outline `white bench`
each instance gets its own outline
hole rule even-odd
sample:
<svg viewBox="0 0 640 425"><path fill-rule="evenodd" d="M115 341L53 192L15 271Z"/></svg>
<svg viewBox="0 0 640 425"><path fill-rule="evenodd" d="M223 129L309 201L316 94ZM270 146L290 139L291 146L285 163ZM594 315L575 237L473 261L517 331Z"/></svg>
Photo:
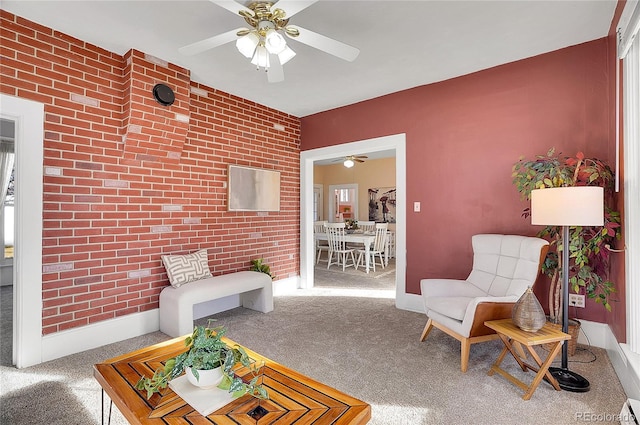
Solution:
<svg viewBox="0 0 640 425"><path fill-rule="evenodd" d="M169 286L161 291L159 301L160 323L160 331L172 337L176 337L192 333L194 325L194 319L193 308L195 304L201 303L233 295L240 294L243 307L266 313L273 310L273 300L272 279L265 273L250 271L243 271L208 278L185 284L177 288Z"/></svg>

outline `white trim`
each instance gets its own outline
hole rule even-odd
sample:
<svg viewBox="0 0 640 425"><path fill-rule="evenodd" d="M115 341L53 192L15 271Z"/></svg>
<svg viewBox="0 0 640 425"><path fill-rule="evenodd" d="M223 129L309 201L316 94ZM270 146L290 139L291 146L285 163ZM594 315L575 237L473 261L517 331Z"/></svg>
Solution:
<svg viewBox="0 0 640 425"><path fill-rule="evenodd" d="M425 307L421 295L413 294L404 294L404 296L400 297L396 300L396 304L397 308L414 312L419 313L425 314L425 322L426 318Z"/></svg>
<svg viewBox="0 0 640 425"><path fill-rule="evenodd" d="M313 171L314 161L316 161L350 155L355 155L386 150L394 149L396 154L396 231L396 307L401 308L412 305L411 294L406 294L406 134L398 134L311 150L302 151L300 157L300 188L301 228L300 235L300 267L301 273L300 288L309 288L313 287L313 277L315 253L312 222L313 202Z"/></svg>
<svg viewBox="0 0 640 425"><path fill-rule="evenodd" d="M132 314L105 321L98 322L94 324L75 328L59 332L42 337L42 361L48 361L123 340L136 337L159 330L159 308L139 313Z"/></svg>
<svg viewBox="0 0 640 425"><path fill-rule="evenodd" d="M15 260L13 302L14 307L13 320L13 363L20 368L42 363L42 270L43 170L44 104L11 96L0 94L1 115L16 122L16 162L15 239L14 256Z"/></svg>
<svg viewBox="0 0 640 425"><path fill-rule="evenodd" d="M91 325L74 328L42 337L42 362L51 360L109 344L151 333L159 330L159 308L147 311L128 315L109 320L98 322ZM299 287L299 276L294 276L273 282L274 295L280 295L289 293ZM224 304L218 306L220 311L239 306L238 302L235 306L233 297L228 297ZM209 311L208 315L213 314Z"/></svg>
<svg viewBox="0 0 640 425"><path fill-rule="evenodd" d="M626 250L625 266L626 282L626 327L627 331L626 340L631 351L640 355L640 262L636 261L640 253L640 199L638 195L640 191L640 126L638 119L640 112L640 40L636 37L624 61L624 79L623 83L624 91L623 97L624 101L623 113L624 129L624 212L624 226Z"/></svg>
<svg viewBox="0 0 640 425"><path fill-rule="evenodd" d="M608 326L608 331L606 335L606 347L610 360L619 379L627 396L632 399L640 399L640 355L632 352L627 344L619 344L615 336Z"/></svg>
<svg viewBox="0 0 640 425"><path fill-rule="evenodd" d="M578 343L592 346L600 348L607 348L608 344L608 335L611 331L608 325L603 323L589 321L581 319L577 319L580 321L580 332L578 338Z"/></svg>
<svg viewBox="0 0 640 425"><path fill-rule="evenodd" d="M273 293L274 297L278 296L282 296L289 295L293 291L300 287L300 276L293 276L288 278L277 280L273 282Z"/></svg>
<svg viewBox="0 0 640 425"><path fill-rule="evenodd" d="M617 32L618 36L617 51L619 59L624 59L628 53L631 46L640 29L640 8L637 0L628 0L625 5L625 7L619 21Z"/></svg>

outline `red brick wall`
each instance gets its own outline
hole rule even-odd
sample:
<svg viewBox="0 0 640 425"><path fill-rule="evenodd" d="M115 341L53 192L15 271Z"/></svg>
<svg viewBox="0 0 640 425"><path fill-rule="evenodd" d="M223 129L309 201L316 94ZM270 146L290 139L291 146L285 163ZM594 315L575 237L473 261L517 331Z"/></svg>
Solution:
<svg viewBox="0 0 640 425"><path fill-rule="evenodd" d="M161 254L190 252L203 248L209 249L209 265L214 275L248 269L251 258L264 257L279 279L299 274L299 119L255 103L189 81L188 71L133 50L122 57L1 10L0 92L45 103L44 165L43 306L43 331L44 335L158 307L158 294L168 281L160 260ZM237 164L276 170L281 172L281 211L277 213L234 213L226 211L226 165ZM161 81L176 91L176 104L164 108L152 99L152 87ZM274 129L275 123L285 126L285 132Z"/></svg>

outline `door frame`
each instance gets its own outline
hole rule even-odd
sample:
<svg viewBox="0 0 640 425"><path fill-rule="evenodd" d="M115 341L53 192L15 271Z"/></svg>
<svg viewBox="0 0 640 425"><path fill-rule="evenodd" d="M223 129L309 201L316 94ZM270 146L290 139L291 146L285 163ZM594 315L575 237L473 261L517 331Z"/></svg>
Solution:
<svg viewBox="0 0 640 425"><path fill-rule="evenodd" d="M301 220L300 227L301 231L300 242L300 288L313 288L315 254L313 231L313 169L315 161L388 150L395 150L396 194L397 198L396 247L396 307L407 309L412 304L411 295L406 293L406 133L397 134L304 151L301 152L300 159L301 180L300 195Z"/></svg>
<svg viewBox="0 0 640 425"><path fill-rule="evenodd" d="M16 124L15 142L16 164L15 206L14 211L15 221L13 311L13 363L20 368L42 363L42 254L43 204L43 148L44 126L44 104L16 97L0 94L1 116L13 120Z"/></svg>

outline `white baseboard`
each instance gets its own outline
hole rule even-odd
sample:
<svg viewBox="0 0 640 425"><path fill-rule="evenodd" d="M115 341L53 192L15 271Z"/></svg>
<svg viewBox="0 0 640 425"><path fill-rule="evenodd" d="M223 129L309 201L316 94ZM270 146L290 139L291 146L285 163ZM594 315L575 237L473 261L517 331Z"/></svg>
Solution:
<svg viewBox="0 0 640 425"><path fill-rule="evenodd" d="M423 301L421 295L396 292L396 307L399 309L425 314L425 309Z"/></svg>
<svg viewBox="0 0 640 425"><path fill-rule="evenodd" d="M273 282L273 296L279 296L284 295L292 291L300 288L300 284L301 280L300 276L292 276L287 278L278 280Z"/></svg>
<svg viewBox="0 0 640 425"><path fill-rule="evenodd" d="M159 309L123 316L118 318L100 322L90 325L71 329L42 337L42 362L44 362L87 350L103 346L112 343L154 332L159 330Z"/></svg>
<svg viewBox="0 0 640 425"><path fill-rule="evenodd" d="M45 336L42 339L42 361L44 362L126 339L139 336L159 330L159 310L155 309L146 312L129 315L106 321ZM631 352L626 344L619 344L608 325L584 320L580 320L581 324L581 331L578 342L606 349L626 393L629 398L640 399L640 355ZM420 295L402 293L398 293L396 297L396 308L424 314L424 306ZM274 282L274 295L281 295L299 288L300 276L294 276ZM215 310L220 311L239 306L239 301L230 296L213 306ZM208 314L212 314L210 309Z"/></svg>
<svg viewBox="0 0 640 425"><path fill-rule="evenodd" d="M607 339L607 352L618 377L628 398L633 399L640 400L640 354L631 352L628 345L623 343L618 343L611 329L607 326L608 330Z"/></svg>
<svg viewBox="0 0 640 425"><path fill-rule="evenodd" d="M144 312L130 315L60 332L42 337L42 362L48 361L87 350L100 347L104 345L139 336L159 330L159 309L155 309ZM194 315L195 319L240 306L240 296L230 296L221 299L194 305ZM273 286L274 296L289 290L299 288L299 275L288 278L275 281Z"/></svg>
<svg viewBox="0 0 640 425"><path fill-rule="evenodd" d="M607 348L608 340L608 335L611 331L607 324L595 322L579 319L580 323L580 332L578 338L578 343L593 346L600 348Z"/></svg>

